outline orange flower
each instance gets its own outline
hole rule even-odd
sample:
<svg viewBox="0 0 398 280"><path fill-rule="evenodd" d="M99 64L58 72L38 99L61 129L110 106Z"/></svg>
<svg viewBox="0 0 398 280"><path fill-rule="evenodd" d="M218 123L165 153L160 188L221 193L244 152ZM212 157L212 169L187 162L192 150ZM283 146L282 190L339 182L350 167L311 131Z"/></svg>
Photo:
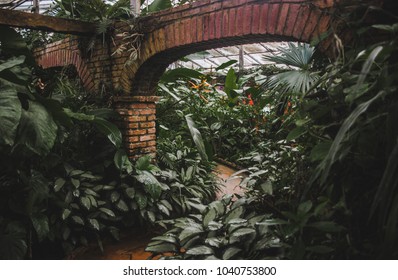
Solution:
<svg viewBox="0 0 398 280"><path fill-rule="evenodd" d="M254 101L252 99L251 94L248 94L248 98L249 100L248 104L251 106L255 105L254 104Z"/></svg>

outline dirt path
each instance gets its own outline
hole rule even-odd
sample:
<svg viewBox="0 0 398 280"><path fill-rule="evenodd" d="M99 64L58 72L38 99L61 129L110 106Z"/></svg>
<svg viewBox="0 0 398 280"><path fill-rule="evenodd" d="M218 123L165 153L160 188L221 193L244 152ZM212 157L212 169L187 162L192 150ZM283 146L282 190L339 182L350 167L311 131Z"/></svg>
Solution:
<svg viewBox="0 0 398 280"><path fill-rule="evenodd" d="M118 243L104 245L104 252L101 252L98 247L86 248L82 248L79 250L75 251L75 254L70 256L70 259L91 260L145 260L152 254L144 251L151 238L144 234L135 233L124 237ZM231 175L237 171L222 164L218 164L215 170L215 172L220 179L222 186L220 191L217 195L217 199L220 199L223 195L236 193L241 194L243 193L242 189L238 187L241 180L238 178L230 179Z"/></svg>
<svg viewBox="0 0 398 280"><path fill-rule="evenodd" d="M237 194L243 194L243 190L239 187L239 183L241 182L241 178L230 178L232 174L236 172L238 170L235 170L225 165L218 163L215 171L220 179L223 186L222 187L219 193L217 193L217 199L220 199L223 195L236 193Z"/></svg>

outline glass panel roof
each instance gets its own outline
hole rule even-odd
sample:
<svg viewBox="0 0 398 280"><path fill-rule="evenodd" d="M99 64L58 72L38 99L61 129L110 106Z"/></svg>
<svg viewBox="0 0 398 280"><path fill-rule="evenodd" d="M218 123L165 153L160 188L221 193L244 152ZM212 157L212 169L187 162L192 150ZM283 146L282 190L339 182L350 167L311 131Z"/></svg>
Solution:
<svg viewBox="0 0 398 280"><path fill-rule="evenodd" d="M266 54L279 53L278 48L285 47L287 46L287 42L268 42L266 43L261 43L249 44L238 46L233 46L209 50L202 52L189 55L173 64L171 68L178 66L183 67L196 69L211 70L230 60L235 60L239 61L239 56L240 48L242 48L243 60L243 66L247 69L270 63L262 57ZM238 62L233 66L238 68Z"/></svg>
<svg viewBox="0 0 398 280"><path fill-rule="evenodd" d="M26 11L30 12L34 6L34 1L30 0L0 0L0 7L2 8L19 10ZM50 9L50 7L54 5L54 1L52 0L40 0L39 3L40 13L43 13L49 9Z"/></svg>

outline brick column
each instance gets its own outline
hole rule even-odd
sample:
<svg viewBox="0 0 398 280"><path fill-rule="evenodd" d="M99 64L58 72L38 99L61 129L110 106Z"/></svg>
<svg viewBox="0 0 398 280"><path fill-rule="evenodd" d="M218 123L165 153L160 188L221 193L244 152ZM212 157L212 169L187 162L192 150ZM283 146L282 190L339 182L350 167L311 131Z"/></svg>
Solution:
<svg viewBox="0 0 398 280"><path fill-rule="evenodd" d="M124 144L130 159L134 160L143 155L149 155L154 158L156 155L156 130L155 126L156 114L156 102L160 98L156 96L121 96L119 97L114 97L115 110L118 112L121 117L121 122L119 126L122 132Z"/></svg>

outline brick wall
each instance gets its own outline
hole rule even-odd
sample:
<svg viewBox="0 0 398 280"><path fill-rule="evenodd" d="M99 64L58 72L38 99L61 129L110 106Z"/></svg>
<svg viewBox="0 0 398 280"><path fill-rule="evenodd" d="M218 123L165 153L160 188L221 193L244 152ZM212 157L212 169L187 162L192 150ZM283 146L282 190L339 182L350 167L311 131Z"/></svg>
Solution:
<svg viewBox="0 0 398 280"><path fill-rule="evenodd" d="M135 159L141 155L148 154L155 158L156 154L156 130L155 126L156 116L156 106L155 102L159 99L155 96L125 96L121 97L115 97L114 100L115 108L121 117L121 122L118 123L121 130L126 149L131 159Z"/></svg>

